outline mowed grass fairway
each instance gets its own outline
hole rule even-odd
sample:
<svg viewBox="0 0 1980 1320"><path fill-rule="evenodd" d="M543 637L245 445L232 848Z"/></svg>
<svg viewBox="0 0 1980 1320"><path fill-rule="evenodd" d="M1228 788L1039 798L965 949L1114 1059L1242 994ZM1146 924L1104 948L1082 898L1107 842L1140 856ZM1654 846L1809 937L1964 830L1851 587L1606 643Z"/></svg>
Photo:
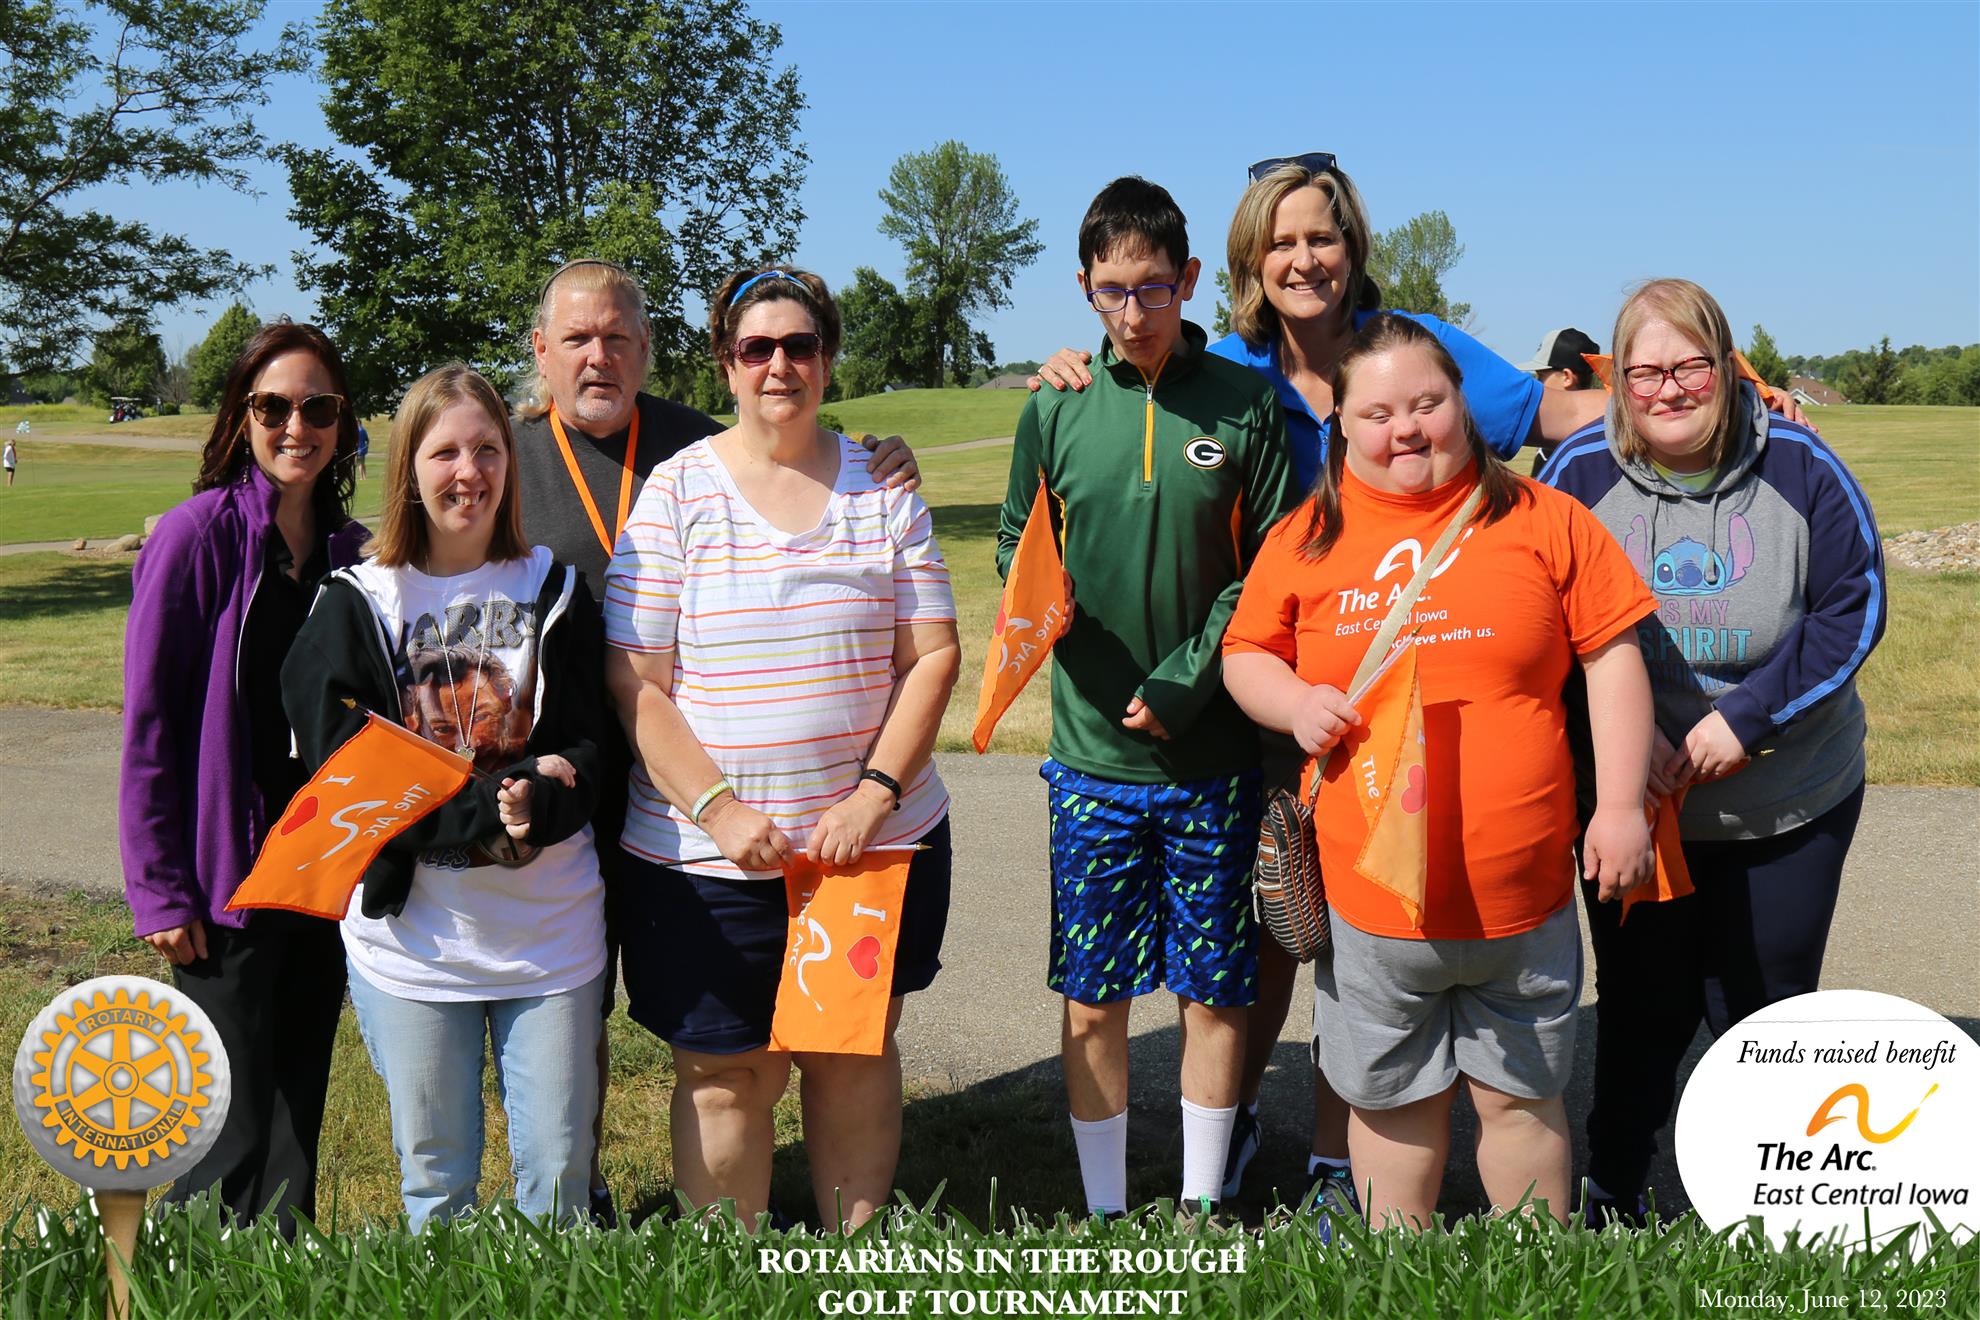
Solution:
<svg viewBox="0 0 1980 1320"><path fill-rule="evenodd" d="M0 406L0 428L10 435L21 421L29 422L32 436L47 439L60 439L67 436L115 434L184 439L203 439L210 429L213 414L191 412L169 415L149 415L114 424L108 422L108 409L82 404L34 404L23 406Z"/></svg>
<svg viewBox="0 0 1980 1320"><path fill-rule="evenodd" d="M1012 436L1028 393L1023 390L955 389L909 389L826 404L825 411L838 418L848 430L901 435L919 451L971 440Z"/></svg>
<svg viewBox="0 0 1980 1320"><path fill-rule="evenodd" d="M0 433L15 439L20 460L15 486L0 489L0 545L37 542L110 539L142 531L146 517L161 513L187 498L199 466L198 453L122 446L113 442L126 437L203 443L213 424L210 413L141 419L110 427L93 408L88 421L33 422L33 432L27 437L12 436L13 425L23 409L0 409ZM367 480L359 482L355 512L361 518L374 517L378 509L377 477L381 477L390 442L390 419L377 418L366 421L371 440ZM64 436L90 436L95 443L69 443ZM69 411L68 405L35 405L36 409L54 407Z"/></svg>

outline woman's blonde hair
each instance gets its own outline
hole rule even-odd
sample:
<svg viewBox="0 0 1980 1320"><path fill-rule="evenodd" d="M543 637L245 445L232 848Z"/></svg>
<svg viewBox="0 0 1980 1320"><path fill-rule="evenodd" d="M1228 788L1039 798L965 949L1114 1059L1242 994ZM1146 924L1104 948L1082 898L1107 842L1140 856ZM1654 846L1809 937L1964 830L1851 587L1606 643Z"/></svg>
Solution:
<svg viewBox="0 0 1980 1320"><path fill-rule="evenodd" d="M1733 365L1734 342L1725 313L1715 299L1699 285L1676 277L1649 280L1631 293L1619 312L1613 335L1614 388L1619 397L1611 415L1616 451L1626 460L1647 461L1651 451L1634 419L1623 374L1632 361L1633 341L1650 322L1662 320L1683 336L1695 342L1713 362L1716 396L1711 405L1715 415L1704 453L1709 467L1719 466L1731 444L1739 391Z"/></svg>
<svg viewBox="0 0 1980 1320"><path fill-rule="evenodd" d="M1380 293L1367 271L1372 239L1365 207L1351 179L1338 168L1315 172L1290 161L1252 183L1241 197L1232 220L1227 241L1227 271L1231 294L1230 327L1247 343L1255 347L1277 342L1280 332L1279 316L1267 299L1258 269L1272 244L1275 214L1280 204L1300 187L1316 187L1328 200L1331 214L1344 239L1350 260L1349 295L1343 315L1380 309Z"/></svg>
<svg viewBox="0 0 1980 1320"><path fill-rule="evenodd" d="M363 549L383 567L416 566L425 559L429 541L428 521L419 491L415 459L421 444L442 413L456 403L469 402L482 407L499 433L505 449L505 481L488 550L489 561L505 561L525 557L530 550L522 528L517 460L512 430L500 395L481 375L462 364L450 364L427 373L407 391L395 416L378 532Z"/></svg>

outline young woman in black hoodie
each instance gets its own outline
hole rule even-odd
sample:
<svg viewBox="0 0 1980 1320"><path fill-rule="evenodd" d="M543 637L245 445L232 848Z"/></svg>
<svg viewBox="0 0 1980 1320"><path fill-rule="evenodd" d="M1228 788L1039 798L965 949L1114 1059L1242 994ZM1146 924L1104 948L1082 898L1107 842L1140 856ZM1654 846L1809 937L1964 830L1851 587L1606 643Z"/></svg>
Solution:
<svg viewBox="0 0 1980 1320"><path fill-rule="evenodd" d="M388 844L366 872L360 905L342 923L353 1004L374 1065L387 1084L406 1209L414 1229L474 1205L483 1145L481 1078L484 1041L491 1039L508 1115L518 1207L530 1216L567 1218L587 1202L605 957L602 890L589 822L598 789L601 667L596 609L577 573L523 541L507 412L493 387L467 367L433 371L409 390L395 424L381 526L368 561L327 581L282 670L283 693L303 761L314 770L375 711L474 761L475 775L453 798Z"/></svg>

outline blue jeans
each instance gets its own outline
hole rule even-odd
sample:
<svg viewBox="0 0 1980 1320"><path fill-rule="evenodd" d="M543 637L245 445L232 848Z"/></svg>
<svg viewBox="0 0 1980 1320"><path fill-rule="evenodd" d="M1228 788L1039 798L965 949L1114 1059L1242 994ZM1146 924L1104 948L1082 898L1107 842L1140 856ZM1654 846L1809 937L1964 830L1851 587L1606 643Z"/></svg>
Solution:
<svg viewBox="0 0 1980 1320"><path fill-rule="evenodd" d="M587 1206L599 1083L597 1062L603 975L568 993L512 999L443 1002L402 999L375 986L354 966L349 974L350 994L367 1050L389 1093L393 1145L401 1164L403 1201L414 1232L432 1219L447 1220L475 1206L485 1140L482 1094L484 1040L492 1040L497 1078L508 1120L516 1205L534 1220L553 1214L562 1223Z"/></svg>

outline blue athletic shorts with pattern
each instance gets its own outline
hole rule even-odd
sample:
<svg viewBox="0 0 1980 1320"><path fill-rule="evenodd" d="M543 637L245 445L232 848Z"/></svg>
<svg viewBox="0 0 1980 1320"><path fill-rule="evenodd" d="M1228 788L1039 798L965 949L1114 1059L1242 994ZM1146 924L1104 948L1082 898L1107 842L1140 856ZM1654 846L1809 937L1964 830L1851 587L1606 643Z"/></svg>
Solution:
<svg viewBox="0 0 1980 1320"><path fill-rule="evenodd" d="M1129 784L1097 778L1047 759L1040 772L1048 786L1053 902L1048 986L1076 1001L1094 1005L1138 996L1165 986L1179 996L1218 1007L1251 1005L1256 999L1257 954L1250 882L1262 804L1259 771L1176 784Z"/></svg>

